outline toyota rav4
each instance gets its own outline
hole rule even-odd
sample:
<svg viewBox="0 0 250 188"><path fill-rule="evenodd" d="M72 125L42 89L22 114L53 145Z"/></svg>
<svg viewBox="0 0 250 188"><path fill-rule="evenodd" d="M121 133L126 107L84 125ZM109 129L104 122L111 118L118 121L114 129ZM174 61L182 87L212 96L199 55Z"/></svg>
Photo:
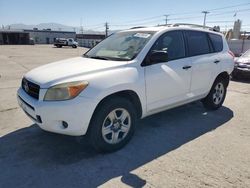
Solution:
<svg viewBox="0 0 250 188"><path fill-rule="evenodd" d="M205 107L210 110L215 110L221 107L225 98L230 75L234 67L233 55L229 50L226 40L222 34L208 29L176 24L171 26L163 26L147 28L136 28L118 32L113 34L91 49L82 56L49 64L33 69L23 77L21 86L17 92L17 96L19 104L27 115L44 130L57 133L76 136L86 135L96 150L105 152L117 150L126 144L131 138L135 130L136 120L165 110L189 103L193 101L201 100Z"/></svg>

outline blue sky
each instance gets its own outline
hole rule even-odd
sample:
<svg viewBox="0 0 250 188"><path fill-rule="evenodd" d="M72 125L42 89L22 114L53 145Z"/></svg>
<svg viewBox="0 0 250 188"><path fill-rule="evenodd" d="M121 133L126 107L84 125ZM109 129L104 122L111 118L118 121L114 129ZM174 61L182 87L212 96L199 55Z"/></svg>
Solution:
<svg viewBox="0 0 250 188"><path fill-rule="evenodd" d="M198 0L191 0L185 1L175 0L171 1L163 0L146 1L140 0L98 0L46 0L0 0L0 25L5 25L17 23L34 24L53 22L71 26L79 26L82 18L82 27L91 29L102 30L106 21L110 24L110 29L118 29L131 27L139 25L151 25L164 24L164 15L169 14L169 23L182 22L189 22L199 24L203 24L203 17L202 10L208 10L211 12L207 16L207 25L221 25L221 27L230 27L236 18L243 20L243 28L249 30L250 30L250 0L209 0L204 1ZM212 10L219 8L232 6L249 3L248 5ZM237 11L237 16L233 18L233 16Z"/></svg>

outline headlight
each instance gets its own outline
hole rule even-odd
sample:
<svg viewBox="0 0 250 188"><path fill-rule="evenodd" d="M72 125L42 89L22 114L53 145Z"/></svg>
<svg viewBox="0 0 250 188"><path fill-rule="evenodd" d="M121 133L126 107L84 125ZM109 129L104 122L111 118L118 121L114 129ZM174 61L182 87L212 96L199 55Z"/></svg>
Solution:
<svg viewBox="0 0 250 188"><path fill-rule="evenodd" d="M74 82L59 84L54 86L48 89L45 95L44 100L47 101L51 101L68 100L74 98L82 91L88 86L88 82L86 81L76 81L78 82Z"/></svg>

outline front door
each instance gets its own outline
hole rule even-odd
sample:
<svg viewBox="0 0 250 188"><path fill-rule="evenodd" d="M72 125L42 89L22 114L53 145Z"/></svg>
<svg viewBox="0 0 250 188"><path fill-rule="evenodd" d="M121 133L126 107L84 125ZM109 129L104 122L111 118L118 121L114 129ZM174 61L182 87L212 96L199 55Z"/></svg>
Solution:
<svg viewBox="0 0 250 188"><path fill-rule="evenodd" d="M187 95L190 89L191 73L191 63L190 59L186 57L185 47L183 33L180 31L170 31L161 36L152 47L151 52L155 50L162 50L168 52L168 61L151 65L145 67L146 92L147 100L147 110L149 113L161 108L165 108L166 106L178 103L187 99Z"/></svg>

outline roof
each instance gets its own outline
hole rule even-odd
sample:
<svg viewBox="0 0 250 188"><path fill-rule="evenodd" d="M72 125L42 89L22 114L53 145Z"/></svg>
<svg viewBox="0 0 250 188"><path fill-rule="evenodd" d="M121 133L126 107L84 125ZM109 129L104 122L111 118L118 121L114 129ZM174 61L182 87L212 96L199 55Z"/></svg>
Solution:
<svg viewBox="0 0 250 188"><path fill-rule="evenodd" d="M22 30L11 30L13 29L9 30L5 29L0 29L0 33L27 33L29 32L25 32Z"/></svg>
<svg viewBox="0 0 250 188"><path fill-rule="evenodd" d="M78 34L77 33L76 38L81 39L104 39L105 37L105 35L103 34Z"/></svg>
<svg viewBox="0 0 250 188"><path fill-rule="evenodd" d="M126 30L125 31L125 32L128 31L148 32L156 32L172 30L189 30L204 31L213 33L222 34L214 29L215 28L205 26L205 27L200 25L192 24L183 24L181 23L179 24L164 25L152 27L139 27L133 28ZM123 32L122 30L121 32Z"/></svg>
<svg viewBox="0 0 250 188"><path fill-rule="evenodd" d="M27 29L22 30L25 32L40 32L55 33L67 33L76 34L76 32L70 31L63 31L49 30L39 30Z"/></svg>

